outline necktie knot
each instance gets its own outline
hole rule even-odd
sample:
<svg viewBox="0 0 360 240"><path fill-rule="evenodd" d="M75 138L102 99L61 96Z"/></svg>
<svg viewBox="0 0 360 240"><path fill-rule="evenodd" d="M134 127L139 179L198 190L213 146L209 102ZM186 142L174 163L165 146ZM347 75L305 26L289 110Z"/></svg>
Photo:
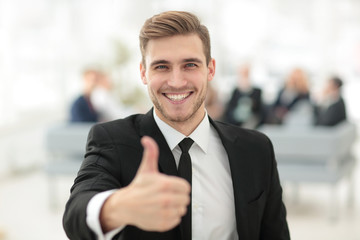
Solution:
<svg viewBox="0 0 360 240"><path fill-rule="evenodd" d="M187 153L190 148L194 142L191 138L185 138L178 144L182 151L182 153Z"/></svg>

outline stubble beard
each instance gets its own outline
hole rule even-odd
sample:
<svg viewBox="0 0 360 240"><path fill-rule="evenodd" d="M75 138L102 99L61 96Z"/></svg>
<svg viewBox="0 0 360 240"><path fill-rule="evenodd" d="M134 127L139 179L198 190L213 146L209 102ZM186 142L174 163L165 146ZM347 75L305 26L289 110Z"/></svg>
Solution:
<svg viewBox="0 0 360 240"><path fill-rule="evenodd" d="M153 91L149 88L148 89L149 94L152 101L155 107L161 114L164 118L171 122L178 123L182 123L191 120L195 115L204 102L205 101L208 85L207 83L205 87L201 92L199 97L191 107L192 109L191 113L188 115L181 115L173 116L169 115L165 108L163 107Z"/></svg>

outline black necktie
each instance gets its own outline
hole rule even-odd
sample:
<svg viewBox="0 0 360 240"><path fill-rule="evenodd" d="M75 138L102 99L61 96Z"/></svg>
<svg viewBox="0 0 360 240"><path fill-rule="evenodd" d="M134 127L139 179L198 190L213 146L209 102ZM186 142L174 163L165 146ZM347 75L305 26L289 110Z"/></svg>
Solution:
<svg viewBox="0 0 360 240"><path fill-rule="evenodd" d="M194 141L190 138L184 138L179 144L180 149L181 147L182 152L179 163L178 169L178 173L180 177L182 177L187 180L190 184L191 186L192 180L192 168L191 159L189 154L188 151L193 143ZM190 204L188 205L188 209L187 214L183 216L181 224L182 240L191 240L192 236L191 229L191 193L190 195Z"/></svg>

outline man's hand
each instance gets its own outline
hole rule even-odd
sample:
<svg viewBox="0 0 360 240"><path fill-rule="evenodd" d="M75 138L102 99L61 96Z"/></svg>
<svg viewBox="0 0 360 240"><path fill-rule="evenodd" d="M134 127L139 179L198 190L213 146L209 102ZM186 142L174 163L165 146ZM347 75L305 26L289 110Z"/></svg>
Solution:
<svg viewBox="0 0 360 240"><path fill-rule="evenodd" d="M106 200L101 210L100 217L100 222L105 233L118 227L126 225L133 225L148 231L166 231L171 229L180 223L182 217L186 212L187 206L190 201L190 186L188 182L181 178L160 173L158 169L158 162L159 150L155 141L149 137L143 137L141 141L144 148L144 152L141 164L135 177L130 185L117 191Z"/></svg>

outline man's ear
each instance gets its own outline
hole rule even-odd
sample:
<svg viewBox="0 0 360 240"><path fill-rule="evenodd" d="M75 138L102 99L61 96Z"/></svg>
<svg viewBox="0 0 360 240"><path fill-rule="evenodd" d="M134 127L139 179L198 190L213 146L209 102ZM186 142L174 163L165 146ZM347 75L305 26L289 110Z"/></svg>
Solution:
<svg viewBox="0 0 360 240"><path fill-rule="evenodd" d="M140 74L142 81L144 85L147 85L146 72L146 67L142 64L144 63L140 62Z"/></svg>
<svg viewBox="0 0 360 240"><path fill-rule="evenodd" d="M208 66L208 81L210 81L214 78L215 74L215 72L216 64L215 59L212 58L209 63Z"/></svg>

